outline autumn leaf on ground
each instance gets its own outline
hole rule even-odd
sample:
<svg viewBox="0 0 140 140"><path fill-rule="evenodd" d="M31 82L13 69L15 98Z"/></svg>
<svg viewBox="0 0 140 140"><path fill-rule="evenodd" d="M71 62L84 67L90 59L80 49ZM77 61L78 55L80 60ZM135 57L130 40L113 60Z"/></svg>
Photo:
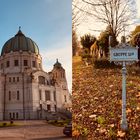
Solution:
<svg viewBox="0 0 140 140"><path fill-rule="evenodd" d="M117 134L117 136L122 138L123 137L124 137L126 133L122 131L118 131Z"/></svg>
<svg viewBox="0 0 140 140"><path fill-rule="evenodd" d="M81 136L84 129L88 130L88 140L93 140L92 138L94 137L94 140L103 140L103 139L110 140L113 138L117 140L119 139L123 139L127 140L132 139L136 140L140 139L139 134L140 136L140 126L139 122L140 112L140 75L127 75L126 96L126 109L129 133L126 133L120 130L120 123L122 115L122 76L120 68L112 69L97 69L92 65L86 66L79 57L78 60L74 60L73 63L73 108L72 106L73 123L76 124L73 128L73 131L78 129Z"/></svg>

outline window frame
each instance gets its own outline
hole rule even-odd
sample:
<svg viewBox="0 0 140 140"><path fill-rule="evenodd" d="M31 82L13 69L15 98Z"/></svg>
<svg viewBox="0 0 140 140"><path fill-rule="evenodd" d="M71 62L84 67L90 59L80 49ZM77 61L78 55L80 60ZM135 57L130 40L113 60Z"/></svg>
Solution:
<svg viewBox="0 0 140 140"><path fill-rule="evenodd" d="M6 66L7 68L10 67L10 61L8 61L10 60L6 61Z"/></svg>
<svg viewBox="0 0 140 140"><path fill-rule="evenodd" d="M14 65L15 67L19 66L19 60L17 59L14 60Z"/></svg>
<svg viewBox="0 0 140 140"><path fill-rule="evenodd" d="M36 65L36 61L32 61L32 67L34 67L35 69Z"/></svg>
<svg viewBox="0 0 140 140"><path fill-rule="evenodd" d="M11 101L11 91L9 91L9 101Z"/></svg>
<svg viewBox="0 0 140 140"><path fill-rule="evenodd" d="M19 90L17 90L17 100L20 100L20 97Z"/></svg>
<svg viewBox="0 0 140 140"><path fill-rule="evenodd" d="M49 90L45 90L45 101L51 101L51 92Z"/></svg>
<svg viewBox="0 0 140 140"><path fill-rule="evenodd" d="M53 94L54 101L56 101L56 91L54 91Z"/></svg>
<svg viewBox="0 0 140 140"><path fill-rule="evenodd" d="M28 60L26 58L24 61L23 59L23 64L24 66L28 66Z"/></svg>

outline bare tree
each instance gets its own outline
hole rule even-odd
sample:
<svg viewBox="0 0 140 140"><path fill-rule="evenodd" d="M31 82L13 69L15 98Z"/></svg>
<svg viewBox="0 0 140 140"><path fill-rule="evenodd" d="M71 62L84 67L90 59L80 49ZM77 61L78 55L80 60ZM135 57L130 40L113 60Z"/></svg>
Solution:
<svg viewBox="0 0 140 140"><path fill-rule="evenodd" d="M86 16L86 15L85 11L82 11L82 9L85 9L84 3L79 2L82 0L73 0L72 3L72 24L73 30L76 30L77 26L79 26L81 22L83 22Z"/></svg>
<svg viewBox="0 0 140 140"><path fill-rule="evenodd" d="M73 26L78 27L76 26L80 25L80 23L85 21L88 13L88 15L92 15L91 14L88 10L88 5L85 4L87 3L88 4L92 4L92 6L99 6L103 4L101 3L93 3L95 4L91 3L90 3L84 0L80 1L82 0L73 0L72 3L72 20Z"/></svg>
<svg viewBox="0 0 140 140"><path fill-rule="evenodd" d="M107 25L105 26L110 26L112 34L112 35L115 39L124 29L124 28L130 24L130 20L131 20L136 17L134 16L135 12L133 5L134 5L134 0L93 0L81 0L81 2L85 3L87 6L84 7L84 9L79 9L86 12L86 14L93 17L96 21L97 22L101 22L105 24Z"/></svg>
<svg viewBox="0 0 140 140"><path fill-rule="evenodd" d="M78 41L77 36L75 30L72 30L72 55L75 56L78 48Z"/></svg>
<svg viewBox="0 0 140 140"><path fill-rule="evenodd" d="M86 8L83 6L85 6L83 2L81 5L81 0L73 0L72 3L72 53L74 57L79 49L78 43L79 45L77 34L77 28L84 20L85 22L86 15L85 11L83 11L81 10Z"/></svg>

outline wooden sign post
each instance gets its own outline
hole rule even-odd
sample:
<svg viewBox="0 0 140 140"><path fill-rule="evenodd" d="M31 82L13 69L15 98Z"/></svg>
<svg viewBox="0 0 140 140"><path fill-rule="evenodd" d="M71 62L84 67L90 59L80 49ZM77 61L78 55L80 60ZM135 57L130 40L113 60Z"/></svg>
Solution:
<svg viewBox="0 0 140 140"><path fill-rule="evenodd" d="M127 131L128 127L126 116L126 73L127 75L126 65L128 65L132 64L137 61L138 61L138 47L133 47L128 44L128 43L123 42L121 43L114 48L111 48L111 45L110 48L110 61L112 61L116 64L118 65L122 65L122 112L121 125L121 129L125 131L126 129ZM111 40L110 37L109 40Z"/></svg>

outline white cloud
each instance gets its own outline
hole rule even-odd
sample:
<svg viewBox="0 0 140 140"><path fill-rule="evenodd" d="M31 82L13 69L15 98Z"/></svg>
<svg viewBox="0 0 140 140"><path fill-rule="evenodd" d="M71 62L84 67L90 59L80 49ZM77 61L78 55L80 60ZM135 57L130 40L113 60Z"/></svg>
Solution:
<svg viewBox="0 0 140 140"><path fill-rule="evenodd" d="M62 65L66 72L66 74L68 85L70 92L72 89L72 49L71 45L72 47L71 43L63 42L65 43L58 43L54 45L58 46L57 48L52 46L50 46L52 47L47 49L43 52L41 52L43 64L44 68L47 72L52 70L53 66L53 65L56 61L57 57L59 61Z"/></svg>

